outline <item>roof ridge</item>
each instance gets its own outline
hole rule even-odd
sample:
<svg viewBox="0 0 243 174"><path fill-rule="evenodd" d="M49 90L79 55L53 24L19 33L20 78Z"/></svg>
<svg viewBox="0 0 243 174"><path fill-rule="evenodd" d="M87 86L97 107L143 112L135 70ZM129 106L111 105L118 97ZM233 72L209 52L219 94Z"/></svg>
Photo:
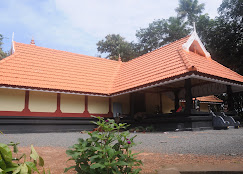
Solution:
<svg viewBox="0 0 243 174"><path fill-rule="evenodd" d="M230 71L236 75L242 77L243 77L242 75L232 70L228 67L227 67L224 65L218 62L212 58L208 58L204 56L200 55L197 54L193 52L190 52L190 54L196 54L198 57L199 55L202 59L206 59L205 60L210 62L210 61L220 66L222 66L222 68L224 68L226 70Z"/></svg>
<svg viewBox="0 0 243 174"><path fill-rule="evenodd" d="M90 58L94 58L102 60L109 61L117 62L117 60L113 60L100 57L90 56L82 54L70 52L56 49L44 47L35 45L31 45L27 44L14 41L14 42L18 44L27 46L32 47L37 47L43 49L52 50L65 53L72 54L85 57ZM16 45L15 46L16 48ZM15 50L16 52L16 49Z"/></svg>
<svg viewBox="0 0 243 174"><path fill-rule="evenodd" d="M242 77L243 77L242 75L234 71L222 64L218 62L213 59L209 60L212 61L217 64L221 65L224 69L230 70L232 72L236 75Z"/></svg>
<svg viewBox="0 0 243 174"><path fill-rule="evenodd" d="M115 73L114 74L113 81L112 79L112 84L109 90L108 89L109 93L109 94L113 93L113 92L115 85L116 79L118 78L120 70L121 70L121 65L125 63L127 62L125 62L119 61L119 64L117 69Z"/></svg>
<svg viewBox="0 0 243 174"><path fill-rule="evenodd" d="M162 46L154 50L144 54L133 59L126 62L130 62L141 57L151 53L154 52L159 51L159 50L167 47L171 45L172 44L174 44L190 36L191 35L188 35L178 40L172 42L168 44Z"/></svg>
<svg viewBox="0 0 243 174"><path fill-rule="evenodd" d="M1 61L0 59L0 65L4 63L10 59L14 58L16 55L13 54L9 56L5 58L4 57Z"/></svg>
<svg viewBox="0 0 243 174"><path fill-rule="evenodd" d="M178 48L178 50L177 50L179 54L182 59L182 60L186 67L188 71L197 71L197 69L193 63L191 63L187 56L184 52L183 48Z"/></svg>

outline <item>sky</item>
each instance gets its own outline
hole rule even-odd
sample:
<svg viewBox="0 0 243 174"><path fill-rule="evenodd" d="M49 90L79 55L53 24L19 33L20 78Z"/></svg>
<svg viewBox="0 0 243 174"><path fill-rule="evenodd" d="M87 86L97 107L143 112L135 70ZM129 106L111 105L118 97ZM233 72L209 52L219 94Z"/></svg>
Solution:
<svg viewBox="0 0 243 174"><path fill-rule="evenodd" d="M29 44L32 37L34 38L36 45L49 48L66 51L93 56L99 55L96 44L100 40L104 39L107 34L119 34L127 39L127 41L136 41L135 32L141 28L145 28L156 19L166 19L172 16L176 16L175 8L178 7L178 0L34 0L0 0L0 34L4 35L3 46L3 50L7 51L11 49L12 35L14 31L14 41ZM205 3L205 8L204 13L208 13L211 18L217 16L217 9L223 0L199 0L199 3Z"/></svg>

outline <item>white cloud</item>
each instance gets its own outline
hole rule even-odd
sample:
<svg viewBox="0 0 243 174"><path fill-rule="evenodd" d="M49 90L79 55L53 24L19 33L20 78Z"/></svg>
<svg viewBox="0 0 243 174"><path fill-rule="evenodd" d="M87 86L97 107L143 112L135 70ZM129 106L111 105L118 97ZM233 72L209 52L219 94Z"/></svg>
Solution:
<svg viewBox="0 0 243 174"><path fill-rule="evenodd" d="M101 38L108 34L113 33L118 33L124 36L130 40L135 39L135 32L141 27L145 27L151 22L155 19L163 18L167 18L170 16L175 15L174 9L177 4L176 0L172 1L168 4L166 0L155 1L157 0L125 0L121 1L107 0L102 1L98 0L81 1L77 0L56 0L56 5L57 9L63 12L69 20L73 26L81 29L97 38Z"/></svg>
<svg viewBox="0 0 243 174"><path fill-rule="evenodd" d="M217 9L220 5L222 2L222 0L200 0L200 3L205 3L205 10L204 12L209 14L210 17L213 18L218 15Z"/></svg>
<svg viewBox="0 0 243 174"><path fill-rule="evenodd" d="M11 32L15 30L17 41L22 41L28 44L32 36L34 36L37 45L74 52L91 55L97 55L96 43L108 34L120 34L130 41L135 40L136 39L135 34L137 29L146 27L155 19L167 18L176 15L174 10L178 5L178 0L103 0L53 0L37 1L25 0L21 1L13 0L9 0L5 8L0 10L0 16L5 16L0 19L1 24L5 26L10 26L15 28L8 28ZM200 0L199 3L206 3L205 10L212 18L217 14L217 9L221 3L222 0ZM11 35L6 37L11 38Z"/></svg>
<svg viewBox="0 0 243 174"><path fill-rule="evenodd" d="M55 0L56 8L64 13L67 18L72 26L79 28L96 38L102 38L108 34L114 33L118 33L126 37L130 41L135 39L135 35L136 31L140 28L146 27L155 19L167 18L171 16L176 16L175 9L178 5L178 0L172 0L168 2L168 0L124 0L120 1L110 0L91 0L87 1L73 0L65 1L67 0ZM217 8L220 4L222 0L216 0L212 1L206 0L202 0L198 3L205 3L205 11L210 14L211 18L217 15Z"/></svg>

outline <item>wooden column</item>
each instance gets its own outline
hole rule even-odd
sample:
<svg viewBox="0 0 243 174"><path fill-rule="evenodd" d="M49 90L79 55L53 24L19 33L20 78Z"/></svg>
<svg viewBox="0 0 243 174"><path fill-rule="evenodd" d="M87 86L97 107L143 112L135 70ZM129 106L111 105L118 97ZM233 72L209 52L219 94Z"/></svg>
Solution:
<svg viewBox="0 0 243 174"><path fill-rule="evenodd" d="M179 107L179 100L178 93L179 95L179 90L175 90L174 93L175 98L174 102L175 106L175 113Z"/></svg>
<svg viewBox="0 0 243 174"><path fill-rule="evenodd" d="M113 117L112 108L112 99L113 98L109 97L109 110L108 115L111 117Z"/></svg>
<svg viewBox="0 0 243 174"><path fill-rule="evenodd" d="M162 98L162 93L159 93L160 99L160 113L163 113Z"/></svg>
<svg viewBox="0 0 243 174"><path fill-rule="evenodd" d="M85 96L85 109L83 113L85 117L89 117L90 115L90 113L88 111L88 96Z"/></svg>
<svg viewBox="0 0 243 174"><path fill-rule="evenodd" d="M185 112L186 114L190 114L191 113L191 109L193 109L192 93L191 90L191 79L186 79L185 82L185 87L184 85L185 89L185 101L186 99Z"/></svg>
<svg viewBox="0 0 243 174"><path fill-rule="evenodd" d="M228 111L233 111L234 109L233 94L232 89L230 85L227 85L227 97L228 95L227 101L228 107Z"/></svg>
<svg viewBox="0 0 243 174"><path fill-rule="evenodd" d="M23 110L23 112L30 112L29 107L29 91L25 91L25 106Z"/></svg>
<svg viewBox="0 0 243 174"><path fill-rule="evenodd" d="M134 93L130 93L130 113L131 117L133 117L135 113L134 114L135 110L134 108L135 100L134 102L135 98Z"/></svg>
<svg viewBox="0 0 243 174"><path fill-rule="evenodd" d="M55 112L55 113L60 114L61 113L60 104L61 97L60 93L57 93L57 108Z"/></svg>

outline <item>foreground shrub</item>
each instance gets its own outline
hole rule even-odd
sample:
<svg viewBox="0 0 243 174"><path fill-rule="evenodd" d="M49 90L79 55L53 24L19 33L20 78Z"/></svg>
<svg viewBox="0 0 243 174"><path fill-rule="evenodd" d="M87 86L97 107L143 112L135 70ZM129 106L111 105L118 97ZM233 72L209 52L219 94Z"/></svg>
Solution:
<svg viewBox="0 0 243 174"><path fill-rule="evenodd" d="M134 166L139 166L143 163L140 160L136 159L136 155L131 152L130 148L135 145L134 140L135 136L130 138L130 134L128 131L120 132L120 130L128 128L126 123L121 123L117 124L115 121L110 119L104 120L104 118L98 117L99 121L93 123L98 125L97 131L91 132L88 133L90 137L86 139L79 139L77 144L73 145L70 149L66 151L67 155L71 156L70 160L75 160L76 165L70 167L65 169L65 173L70 169L74 168L78 174L135 174L140 172L142 170L139 168L134 168Z"/></svg>
<svg viewBox="0 0 243 174"><path fill-rule="evenodd" d="M7 145L7 144L0 143L0 174L31 174L35 172L40 173L38 169L37 168L38 164L41 168L42 166L42 173L44 174L46 173L44 167L44 160L38 154L35 150L33 146L31 144L31 152L30 157L31 161L27 161L26 158L26 154L22 154L19 158L13 158L12 156L12 152L10 148L7 146L13 146L13 151L18 157L18 150L17 145L20 143L15 143L11 142L11 143ZM50 172L48 169L48 173L50 174Z"/></svg>

